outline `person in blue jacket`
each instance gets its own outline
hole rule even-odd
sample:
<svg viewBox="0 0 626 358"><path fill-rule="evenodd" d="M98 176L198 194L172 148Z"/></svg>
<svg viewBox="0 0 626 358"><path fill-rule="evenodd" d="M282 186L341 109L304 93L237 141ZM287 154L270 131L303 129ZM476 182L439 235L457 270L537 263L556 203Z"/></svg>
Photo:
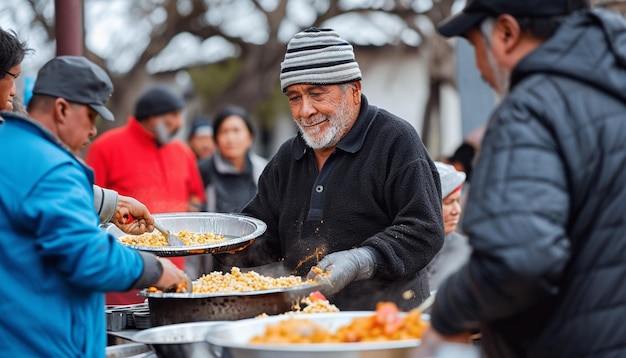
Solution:
<svg viewBox="0 0 626 358"><path fill-rule="evenodd" d="M116 191L99 187L94 184L94 206L102 223L112 223L125 232L129 234L137 235L153 231L154 218L144 204L131 197L119 195ZM15 111L27 115L17 96L17 90L16 81L21 73L21 64L27 52L31 51L25 42L19 39L16 33L0 28L0 67L0 111ZM4 122L0 115L0 125ZM131 216L136 220L127 220Z"/></svg>
<svg viewBox="0 0 626 358"><path fill-rule="evenodd" d="M4 357L104 357L106 344L104 292L154 286L164 289L185 282L185 275L168 260L127 248L119 244L113 236L98 228L99 219L94 206L93 171L76 155L96 133L95 122L97 115L112 121L112 113L103 105L114 89L105 71L83 57L61 56L48 61L39 72L28 107L29 118L13 112L2 112L4 122L0 128L0 184L2 191L0 202L0 277L5 288L0 303L0 351Z"/></svg>

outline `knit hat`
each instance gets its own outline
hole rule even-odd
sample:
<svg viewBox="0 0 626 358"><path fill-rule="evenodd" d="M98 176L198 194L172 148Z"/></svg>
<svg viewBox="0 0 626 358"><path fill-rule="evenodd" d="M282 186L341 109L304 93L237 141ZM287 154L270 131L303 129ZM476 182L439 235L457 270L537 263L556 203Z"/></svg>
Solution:
<svg viewBox="0 0 626 358"><path fill-rule="evenodd" d="M345 83L362 80L361 72L356 61L352 45L343 39L332 29L322 29L313 27L296 34L288 43L284 60L281 64L281 70L280 79L283 92L290 86L294 84L308 84L325 85Z"/></svg>
<svg viewBox="0 0 626 358"><path fill-rule="evenodd" d="M435 163L440 177L442 193L442 200L452 193L464 183L466 177L465 173L458 171L451 165L436 161Z"/></svg>
<svg viewBox="0 0 626 358"><path fill-rule="evenodd" d="M189 140L195 136L205 136L203 135L213 136L214 132L213 127L209 118L207 117L199 117L194 120L192 124L189 132L188 139Z"/></svg>
<svg viewBox="0 0 626 358"><path fill-rule="evenodd" d="M135 105L135 110L134 115L137 120L141 120L150 117L177 111L182 110L184 106L183 98L166 87L162 86L154 86L144 92L138 99Z"/></svg>

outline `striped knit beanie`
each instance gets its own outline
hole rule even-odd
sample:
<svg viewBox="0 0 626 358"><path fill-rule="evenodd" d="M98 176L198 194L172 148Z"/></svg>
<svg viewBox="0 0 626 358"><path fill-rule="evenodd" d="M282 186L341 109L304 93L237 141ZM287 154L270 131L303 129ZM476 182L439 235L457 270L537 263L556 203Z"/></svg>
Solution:
<svg viewBox="0 0 626 358"><path fill-rule="evenodd" d="M346 83L361 80L361 72L356 61L352 45L343 39L332 29L322 29L313 27L296 34L288 43L285 58L281 65L280 81L283 92L290 86L294 84L308 84L325 85Z"/></svg>

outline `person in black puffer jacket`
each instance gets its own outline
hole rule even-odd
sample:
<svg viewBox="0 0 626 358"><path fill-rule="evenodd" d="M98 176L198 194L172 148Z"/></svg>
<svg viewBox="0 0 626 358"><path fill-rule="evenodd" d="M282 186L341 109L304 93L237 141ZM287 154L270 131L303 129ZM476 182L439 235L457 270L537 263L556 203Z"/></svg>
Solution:
<svg viewBox="0 0 626 358"><path fill-rule="evenodd" d="M475 0L469 3L460 15L440 25L438 29L445 36L463 35L474 45L479 69L496 91L505 96L489 122L474 172L463 224L473 250L470 261L439 287L432 311L432 328L425 335L419 356L441 347L441 342L466 338L472 329L480 328L483 334L481 344L487 357L626 357L626 284L626 215L624 209L626 196L626 23L620 14L564 0L536 1Z"/></svg>

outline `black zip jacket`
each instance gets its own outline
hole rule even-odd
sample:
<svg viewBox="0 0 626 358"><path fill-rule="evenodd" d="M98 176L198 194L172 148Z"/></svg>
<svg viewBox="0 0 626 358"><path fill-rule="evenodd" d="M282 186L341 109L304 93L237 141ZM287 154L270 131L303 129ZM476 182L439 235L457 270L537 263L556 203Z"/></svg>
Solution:
<svg viewBox="0 0 626 358"><path fill-rule="evenodd" d="M439 177L436 168L414 128L407 122L386 111L370 105L363 95L359 117L350 131L338 144L336 149L319 172L312 149L307 146L299 135L287 141L270 161L260 179L258 193L242 212L262 220L268 225L267 231L248 248L235 255L220 255L216 258L229 266L249 267L282 260L288 270L297 275L306 276L312 266L329 253L359 247L372 248L376 258L376 273L371 279L353 282L328 299L342 310L374 310L378 301L393 301L405 310L415 307L429 295L429 291L425 268L441 247L444 240Z"/></svg>

